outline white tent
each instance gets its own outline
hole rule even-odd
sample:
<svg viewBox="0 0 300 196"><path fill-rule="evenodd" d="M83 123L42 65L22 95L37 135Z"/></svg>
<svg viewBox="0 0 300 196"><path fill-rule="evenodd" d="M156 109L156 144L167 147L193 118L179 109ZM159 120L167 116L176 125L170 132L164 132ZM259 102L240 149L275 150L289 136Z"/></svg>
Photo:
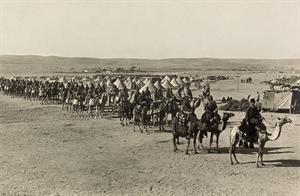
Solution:
<svg viewBox="0 0 300 196"><path fill-rule="evenodd" d="M174 88L170 82L169 80L165 80L161 85L166 89L170 88Z"/></svg>
<svg viewBox="0 0 300 196"><path fill-rule="evenodd" d="M181 79L182 78L178 76L176 80L179 85L183 85L185 82Z"/></svg>
<svg viewBox="0 0 300 196"><path fill-rule="evenodd" d="M103 79L100 83L100 86L103 87L106 85Z"/></svg>
<svg viewBox="0 0 300 196"><path fill-rule="evenodd" d="M185 83L189 83L190 82L185 76L183 79L184 84Z"/></svg>
<svg viewBox="0 0 300 196"><path fill-rule="evenodd" d="M131 79L129 79L125 84L125 85L127 89L132 89L133 85L133 83Z"/></svg>
<svg viewBox="0 0 300 196"><path fill-rule="evenodd" d="M137 82L138 80L136 76L135 76L132 81L133 82Z"/></svg>
<svg viewBox="0 0 300 196"><path fill-rule="evenodd" d="M173 86L176 88L177 87L179 87L179 85L176 80L175 78L172 78L171 82L170 82L172 85Z"/></svg>
<svg viewBox="0 0 300 196"><path fill-rule="evenodd" d="M161 81L161 83L164 83L166 80L171 81L171 79L167 74Z"/></svg>
<svg viewBox="0 0 300 196"><path fill-rule="evenodd" d="M158 89L159 89L163 90L164 88L159 81L156 81L154 84L154 86Z"/></svg>
<svg viewBox="0 0 300 196"><path fill-rule="evenodd" d="M94 82L98 83L101 82L101 79L99 75L94 81Z"/></svg>
<svg viewBox="0 0 300 196"><path fill-rule="evenodd" d="M58 82L62 83L66 83L67 82L64 76L62 76L59 80Z"/></svg>
<svg viewBox="0 0 300 196"><path fill-rule="evenodd" d="M120 82L114 83L114 86L115 84L118 89L122 89L126 88L126 87L123 81L121 80L118 81Z"/></svg>
<svg viewBox="0 0 300 196"><path fill-rule="evenodd" d="M164 83L166 80L171 81L171 79L167 74L162 80L161 82Z"/></svg>
<svg viewBox="0 0 300 196"><path fill-rule="evenodd" d="M143 92L141 91L146 91L146 90L148 86L148 90L151 92L149 93L154 93L156 89L156 88L153 83L152 80L150 80L138 91L141 93Z"/></svg>
<svg viewBox="0 0 300 196"><path fill-rule="evenodd" d="M144 83L140 80L138 78L137 82L135 82L137 89L139 89L144 86Z"/></svg>
<svg viewBox="0 0 300 196"><path fill-rule="evenodd" d="M121 81L120 78L117 78L113 84L117 86L119 85Z"/></svg>
<svg viewBox="0 0 300 196"><path fill-rule="evenodd" d="M151 79L147 78L142 82L145 84L147 84L150 80Z"/></svg>
<svg viewBox="0 0 300 196"><path fill-rule="evenodd" d="M108 79L106 83L106 86L112 86L112 83L110 79Z"/></svg>

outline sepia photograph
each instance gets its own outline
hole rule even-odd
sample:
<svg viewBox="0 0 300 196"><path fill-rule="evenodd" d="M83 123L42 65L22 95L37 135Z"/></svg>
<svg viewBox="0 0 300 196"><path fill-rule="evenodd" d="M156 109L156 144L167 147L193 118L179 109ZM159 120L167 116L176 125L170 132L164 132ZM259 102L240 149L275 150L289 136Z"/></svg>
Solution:
<svg viewBox="0 0 300 196"><path fill-rule="evenodd" d="M0 0L0 195L7 196L185 196L300 196L300 0Z"/></svg>

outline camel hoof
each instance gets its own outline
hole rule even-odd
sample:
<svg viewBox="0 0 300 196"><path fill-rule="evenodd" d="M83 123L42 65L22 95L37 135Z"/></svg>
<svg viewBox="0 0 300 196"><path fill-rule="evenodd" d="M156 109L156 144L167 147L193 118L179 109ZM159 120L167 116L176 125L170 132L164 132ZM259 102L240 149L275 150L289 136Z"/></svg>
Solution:
<svg viewBox="0 0 300 196"><path fill-rule="evenodd" d="M187 150L185 154L188 155L189 155L189 152Z"/></svg>
<svg viewBox="0 0 300 196"><path fill-rule="evenodd" d="M232 163L231 161L231 165L234 165L233 161Z"/></svg>
<svg viewBox="0 0 300 196"><path fill-rule="evenodd" d="M194 154L198 154L197 150L196 152L195 150Z"/></svg>

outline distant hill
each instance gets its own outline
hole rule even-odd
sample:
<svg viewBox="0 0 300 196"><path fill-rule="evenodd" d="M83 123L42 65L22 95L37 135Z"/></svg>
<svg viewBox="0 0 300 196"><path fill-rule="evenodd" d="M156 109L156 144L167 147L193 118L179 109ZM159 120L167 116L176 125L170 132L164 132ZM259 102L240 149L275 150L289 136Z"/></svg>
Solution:
<svg viewBox="0 0 300 196"><path fill-rule="evenodd" d="M17 74L22 73L46 73L69 72L81 72L86 69L92 71L98 68L113 69L120 67L125 68L129 68L133 66L139 67L143 70L148 71L198 71L212 70L219 71L225 70L240 71L254 70L252 71L276 70L285 70L300 69L300 59L229 59L207 58L181 58L159 59L136 59L128 58L102 59L98 58L76 57L41 56L29 55L0 55L0 73L13 73Z"/></svg>

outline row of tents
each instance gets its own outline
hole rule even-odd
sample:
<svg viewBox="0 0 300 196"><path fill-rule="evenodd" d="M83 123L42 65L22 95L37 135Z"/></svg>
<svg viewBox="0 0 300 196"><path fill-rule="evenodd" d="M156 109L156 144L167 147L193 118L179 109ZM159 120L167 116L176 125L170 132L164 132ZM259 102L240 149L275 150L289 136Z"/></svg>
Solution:
<svg viewBox="0 0 300 196"><path fill-rule="evenodd" d="M167 75L163 77L136 77L138 76L132 77L113 77L109 76L93 78L85 77L82 78L73 76L68 78L64 76L60 77L42 77L39 79L36 77L26 77L25 80L39 80L51 82L57 82L64 83L65 85L69 82L80 82L86 85L91 86L92 84L97 85L104 86L111 86L113 83L119 90L124 88L131 89L136 88L140 89L140 92L145 91L148 87L148 89L152 94L157 89L165 90L170 88L171 89L176 89L181 86L190 85L194 83L199 80L192 77L179 77L181 76L173 77ZM13 77L9 79L22 79L17 77Z"/></svg>

